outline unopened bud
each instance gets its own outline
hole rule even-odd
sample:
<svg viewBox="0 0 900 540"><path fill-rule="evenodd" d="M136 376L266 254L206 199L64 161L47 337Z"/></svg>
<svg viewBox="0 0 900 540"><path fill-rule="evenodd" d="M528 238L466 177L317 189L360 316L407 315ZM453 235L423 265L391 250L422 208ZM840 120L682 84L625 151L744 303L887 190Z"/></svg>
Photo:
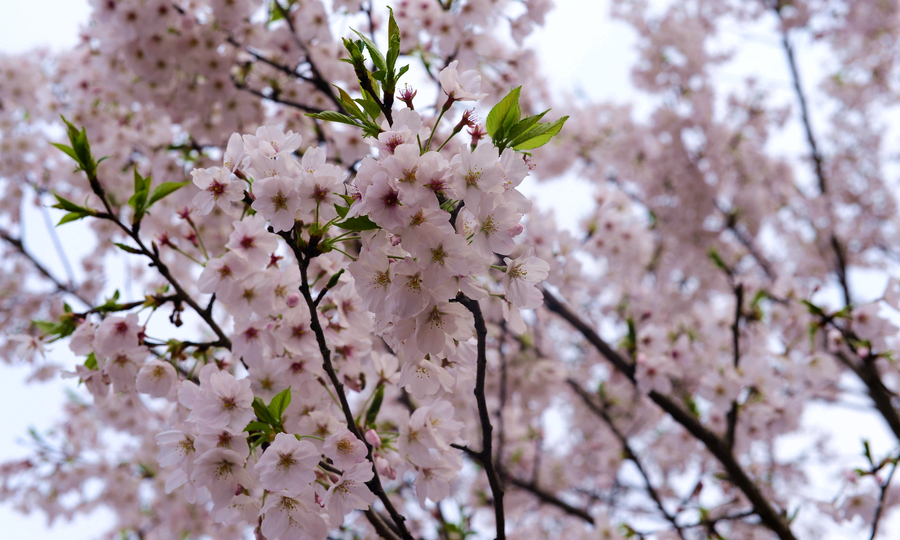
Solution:
<svg viewBox="0 0 900 540"><path fill-rule="evenodd" d="M300 297L298 293L290 293L286 298L286 303L289 308L293 308L300 304Z"/></svg>
<svg viewBox="0 0 900 540"><path fill-rule="evenodd" d="M397 476L396 471L391 467L389 463L384 457L376 456L374 460L375 465L376 469L380 476L385 477L391 480L395 480Z"/></svg>
<svg viewBox="0 0 900 540"><path fill-rule="evenodd" d="M381 440L379 436L375 430L371 428L365 432L364 437L367 442L375 448L379 448L381 445Z"/></svg>

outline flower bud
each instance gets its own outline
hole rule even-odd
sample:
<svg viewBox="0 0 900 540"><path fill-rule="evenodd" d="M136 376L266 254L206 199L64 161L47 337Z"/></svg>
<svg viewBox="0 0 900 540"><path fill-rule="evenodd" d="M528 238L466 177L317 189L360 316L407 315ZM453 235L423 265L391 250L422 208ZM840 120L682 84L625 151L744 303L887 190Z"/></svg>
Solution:
<svg viewBox="0 0 900 540"><path fill-rule="evenodd" d="M365 432L364 437L367 442L374 447L378 449L381 445L381 440L379 436L375 430L371 428Z"/></svg>
<svg viewBox="0 0 900 540"><path fill-rule="evenodd" d="M290 293L286 298L286 303L289 308L293 308L300 304L300 297L298 293Z"/></svg>

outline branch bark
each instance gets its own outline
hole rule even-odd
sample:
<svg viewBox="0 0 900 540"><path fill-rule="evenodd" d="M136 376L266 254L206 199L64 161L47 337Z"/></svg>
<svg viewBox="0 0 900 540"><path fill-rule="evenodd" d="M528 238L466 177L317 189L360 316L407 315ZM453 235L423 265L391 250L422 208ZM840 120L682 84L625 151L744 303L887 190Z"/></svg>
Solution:
<svg viewBox="0 0 900 540"><path fill-rule="evenodd" d="M669 397L652 390L648 396L654 403L667 413L693 436L704 444L709 452L720 462L733 484L741 490L753 506L754 510L764 525L774 532L782 540L796 540L784 514L777 511L763 493L761 489L745 472L726 443L714 433L703 425L698 419ZM561 316L581 333L613 366L627 376L636 385L633 366L601 339L596 332L552 295L544 289L545 304L547 308Z"/></svg>
<svg viewBox="0 0 900 540"><path fill-rule="evenodd" d="M475 394L481 427L482 435L482 451L477 453L477 457L484 467L492 491L495 514L497 540L505 540L505 521L503 503L503 489L492 456L492 426L485 397L486 359L486 346L487 330L483 315L478 301L473 300L460 293L455 299L473 314L477 340L477 362Z"/></svg>

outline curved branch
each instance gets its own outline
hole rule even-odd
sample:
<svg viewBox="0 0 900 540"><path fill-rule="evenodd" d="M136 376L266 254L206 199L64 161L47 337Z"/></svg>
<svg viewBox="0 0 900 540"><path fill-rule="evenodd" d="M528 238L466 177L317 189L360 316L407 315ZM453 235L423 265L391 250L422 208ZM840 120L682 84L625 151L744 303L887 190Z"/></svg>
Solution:
<svg viewBox="0 0 900 540"><path fill-rule="evenodd" d="M733 484L741 490L748 499L764 525L773 531L782 540L796 540L784 515L775 509L759 487L747 474L741 466L726 443L713 432L705 427L697 418L667 396L652 390L648 395L650 399L680 424L693 436L704 444L709 452L720 462ZM636 385L633 366L607 344L582 320L544 289L545 304L547 308L563 317L574 327L617 369L622 372Z"/></svg>

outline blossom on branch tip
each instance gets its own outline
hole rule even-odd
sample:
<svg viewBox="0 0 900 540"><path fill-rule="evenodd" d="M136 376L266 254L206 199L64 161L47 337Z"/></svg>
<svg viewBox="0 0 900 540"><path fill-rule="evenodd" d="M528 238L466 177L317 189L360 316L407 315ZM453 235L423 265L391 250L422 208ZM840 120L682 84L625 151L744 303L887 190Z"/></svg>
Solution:
<svg viewBox="0 0 900 540"><path fill-rule="evenodd" d="M487 96L487 93L480 93L481 80L481 76L476 70L470 70L460 73L456 70L460 61L454 60L443 69L439 75L442 89L449 99L455 101L477 101Z"/></svg>

